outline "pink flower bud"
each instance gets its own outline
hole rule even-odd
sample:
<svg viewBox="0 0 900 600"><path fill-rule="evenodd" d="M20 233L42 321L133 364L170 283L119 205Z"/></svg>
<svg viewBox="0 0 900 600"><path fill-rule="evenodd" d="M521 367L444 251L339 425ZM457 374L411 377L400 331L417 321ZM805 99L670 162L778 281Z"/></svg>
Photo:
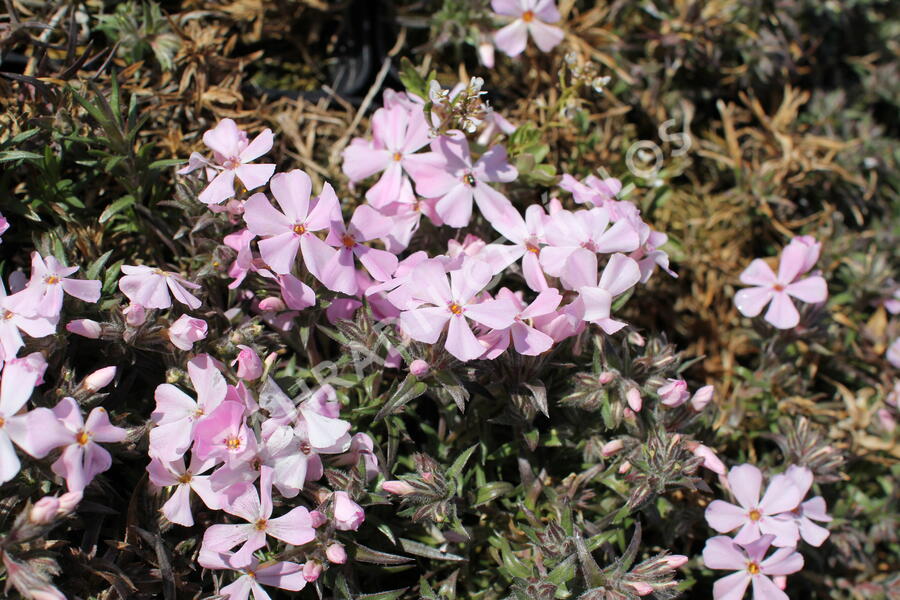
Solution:
<svg viewBox="0 0 900 600"><path fill-rule="evenodd" d="M881 424L882 428L889 432L893 431L897 424L896 421L888 409L884 408L879 408L876 413Z"/></svg>
<svg viewBox="0 0 900 600"><path fill-rule="evenodd" d="M30 590L30 600L66 600L66 598L56 587L47 585L49 586Z"/></svg>
<svg viewBox="0 0 900 600"><path fill-rule="evenodd" d="M696 391L691 399L691 405L694 410L698 412L702 411L714 397L714 387L711 385L707 385L700 388Z"/></svg>
<svg viewBox="0 0 900 600"><path fill-rule="evenodd" d="M783 575L777 575L772 578L774 583L779 589L784 590L786 587L787 576Z"/></svg>
<svg viewBox="0 0 900 600"><path fill-rule="evenodd" d="M687 384L683 379L668 379L666 384L656 390L662 404L671 407L676 407L687 401L690 396Z"/></svg>
<svg viewBox="0 0 900 600"><path fill-rule="evenodd" d="M611 383L615 378L615 373L608 371L604 371L599 375L598 380L600 384L605 385Z"/></svg>
<svg viewBox="0 0 900 600"><path fill-rule="evenodd" d="M417 359L412 361L409 366L409 372L418 377L422 377L428 374L430 370L430 366L425 360Z"/></svg>
<svg viewBox="0 0 900 600"><path fill-rule="evenodd" d="M312 510L309 514L311 522L311 527L316 528L321 527L327 523L327 517L321 512L317 510Z"/></svg>
<svg viewBox="0 0 900 600"><path fill-rule="evenodd" d="M409 495L415 493L415 489L407 482L400 480L389 480L383 482L381 487L385 492L396 495L403 496Z"/></svg>
<svg viewBox="0 0 900 600"><path fill-rule="evenodd" d="M237 376L243 380L250 381L257 379L263 374L263 364L257 353L251 348L245 345L237 345L240 350L238 355L231 365L238 364L237 372Z"/></svg>
<svg viewBox="0 0 900 600"><path fill-rule="evenodd" d="M109 367L102 368L90 374L83 380L82 385L87 392L96 392L102 389L111 383L116 374L117 368L114 366L107 366Z"/></svg>
<svg viewBox="0 0 900 600"><path fill-rule="evenodd" d="M71 320L66 326L66 330L71 333L91 339L98 339L102 332L102 327L100 323L96 321L88 319Z"/></svg>
<svg viewBox="0 0 900 600"><path fill-rule="evenodd" d="M618 470L618 473L623 475L627 473L631 468L632 464L628 461L624 461L620 466Z"/></svg>
<svg viewBox="0 0 900 600"><path fill-rule="evenodd" d="M654 588L650 584L643 582L627 582L627 585L631 586L635 591L638 596L645 596L653 592Z"/></svg>
<svg viewBox="0 0 900 600"><path fill-rule="evenodd" d="M679 568L688 562L689 558L683 555L668 555L663 558L670 568L675 569Z"/></svg>
<svg viewBox="0 0 900 600"><path fill-rule="evenodd" d="M355 530L362 524L365 519L364 510L356 503L352 500L346 492L342 491L338 491L333 494L334 525L337 529L342 531Z"/></svg>
<svg viewBox="0 0 900 600"><path fill-rule="evenodd" d="M32 507L29 514L29 519L32 523L39 524L48 524L54 520L59 513L60 503L59 498L52 496L45 496L38 500Z"/></svg>
<svg viewBox="0 0 900 600"><path fill-rule="evenodd" d="M323 569L322 565L318 561L310 560L305 563L302 570L303 576L307 582L313 582L317 580L322 573Z"/></svg>
<svg viewBox="0 0 900 600"><path fill-rule="evenodd" d="M141 304L132 303L122 311L125 318L126 324L132 327L137 327L143 324L146 320L146 310Z"/></svg>
<svg viewBox="0 0 900 600"><path fill-rule="evenodd" d="M815 264L818 260L821 250L821 243L816 241L814 237L807 235L794 237L790 242L788 246L794 246L802 248L805 252L804 258L798 275L808 272Z"/></svg>
<svg viewBox="0 0 900 600"><path fill-rule="evenodd" d="M277 297L269 297L259 301L259 310L266 312L280 312L286 310L286 306L282 299Z"/></svg>
<svg viewBox="0 0 900 600"><path fill-rule="evenodd" d="M606 443L602 446L601 451L602 456L607 457L613 456L619 452L623 449L624 445L623 441L621 439L617 439Z"/></svg>
<svg viewBox="0 0 900 600"><path fill-rule="evenodd" d="M629 406L634 412L640 412L642 405L642 398L639 390L635 387L630 387L626 392L626 399Z"/></svg>
<svg viewBox="0 0 900 600"><path fill-rule="evenodd" d="M493 68L495 60L494 51L494 46L492 42L488 40L482 40L477 47L478 57L482 65L489 69Z"/></svg>
<svg viewBox="0 0 900 600"><path fill-rule="evenodd" d="M204 320L186 315L181 315L170 327L168 331L169 338L173 345L182 350L189 351L192 349L194 343L205 338L207 334L207 325Z"/></svg>
<svg viewBox="0 0 900 600"><path fill-rule="evenodd" d="M73 511L81 501L83 497L83 493L81 492L73 491L62 494L59 498L59 510L63 513L69 513Z"/></svg>
<svg viewBox="0 0 900 600"><path fill-rule="evenodd" d="M721 476L726 475L726 470L725 466L712 449L695 441L690 441L685 443L686 447L697 457L703 458L702 466Z"/></svg>
<svg viewBox="0 0 900 600"><path fill-rule="evenodd" d="M326 550L326 556L329 561L334 564L344 564L347 560L347 554L343 545L336 542L328 546Z"/></svg>

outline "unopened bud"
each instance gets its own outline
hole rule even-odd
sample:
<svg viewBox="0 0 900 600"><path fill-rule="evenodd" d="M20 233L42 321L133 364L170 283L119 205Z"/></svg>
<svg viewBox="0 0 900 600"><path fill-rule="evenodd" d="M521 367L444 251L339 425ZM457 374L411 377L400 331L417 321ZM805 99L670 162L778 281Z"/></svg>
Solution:
<svg viewBox="0 0 900 600"><path fill-rule="evenodd" d="M623 449L624 445L623 441L621 439L617 439L606 443L602 446L601 451L602 456L607 457L613 456L619 452Z"/></svg>
<svg viewBox="0 0 900 600"><path fill-rule="evenodd" d="M702 411L710 402L714 396L714 387L711 385L707 385L698 389L694 394L690 401L693 409L698 412Z"/></svg>
<svg viewBox="0 0 900 600"><path fill-rule="evenodd" d="M430 365L425 361L420 359L416 359L410 363L409 368L410 373L411 373L417 377L422 377L426 375L430 372Z"/></svg>
<svg viewBox="0 0 900 600"><path fill-rule="evenodd" d="M259 378L263 372L263 364L257 353L251 347L244 345L238 345L239 351L238 355L231 365L238 364L237 372L237 376L246 381L252 381Z"/></svg>
<svg viewBox="0 0 900 600"><path fill-rule="evenodd" d="M635 592L638 596L645 596L652 593L654 590L653 586L645 582L627 582L627 584L633 588Z"/></svg>
<svg viewBox="0 0 900 600"><path fill-rule="evenodd" d="M69 513L73 511L81 501L83 497L83 493L78 491L73 491L62 494L59 498L59 510L63 513Z"/></svg>
<svg viewBox="0 0 900 600"><path fill-rule="evenodd" d="M620 466L618 470L619 475L620 474L625 474L630 470L632 465L629 461L624 461Z"/></svg>
<svg viewBox="0 0 900 600"><path fill-rule="evenodd" d="M45 496L38 500L32 507L29 513L29 520L33 523L41 525L48 524L55 519L59 512L60 506L60 502L58 498L53 496Z"/></svg>
<svg viewBox="0 0 900 600"><path fill-rule="evenodd" d="M259 301L259 310L266 312L280 312L286 310L286 306L282 299L277 297L269 297Z"/></svg>
<svg viewBox="0 0 900 600"><path fill-rule="evenodd" d="M146 320L146 309L141 305L134 303L132 303L122 311L125 318L125 320L128 325L132 327L137 327L143 324Z"/></svg>
<svg viewBox="0 0 900 600"><path fill-rule="evenodd" d="M670 568L675 569L679 568L688 562L688 557L683 555L668 555L663 558Z"/></svg>
<svg viewBox="0 0 900 600"><path fill-rule="evenodd" d="M321 563L314 560L310 560L305 563L302 570L303 576L307 582L314 582L319 578L323 570Z"/></svg>
<svg viewBox="0 0 900 600"><path fill-rule="evenodd" d="M415 489L407 482L399 480L389 480L382 483L382 489L386 492L396 495L403 496L409 495L415 493Z"/></svg>
<svg viewBox="0 0 900 600"><path fill-rule="evenodd" d="M336 542L328 546L326 550L326 556L329 561L334 564L344 564L347 560L347 554L343 545Z"/></svg>
<svg viewBox="0 0 900 600"><path fill-rule="evenodd" d="M327 523L327 519L325 515L321 512L317 510L312 510L309 514L311 522L311 526L314 528L318 528Z"/></svg>
<svg viewBox="0 0 900 600"><path fill-rule="evenodd" d="M66 325L66 330L74 334L91 339L98 339L102 332L102 327L100 323L96 321L88 319L81 319L77 320L73 320Z"/></svg>
<svg viewBox="0 0 900 600"><path fill-rule="evenodd" d="M690 396L687 387L687 383L682 379L668 379L666 383L657 389L661 404L671 407L677 407L687 401Z"/></svg>
<svg viewBox="0 0 900 600"><path fill-rule="evenodd" d="M605 385L611 383L615 378L615 373L608 371L604 371L599 375L598 380L600 384Z"/></svg>
<svg viewBox="0 0 900 600"><path fill-rule="evenodd" d="M626 399L629 406L634 412L640 412L642 405L642 398L639 389L635 387L630 387L626 392Z"/></svg>
<svg viewBox="0 0 900 600"><path fill-rule="evenodd" d="M102 368L90 374L83 380L82 385L86 391L93 393L102 389L112 382L116 374L117 370L115 366L107 366L109 367Z"/></svg>

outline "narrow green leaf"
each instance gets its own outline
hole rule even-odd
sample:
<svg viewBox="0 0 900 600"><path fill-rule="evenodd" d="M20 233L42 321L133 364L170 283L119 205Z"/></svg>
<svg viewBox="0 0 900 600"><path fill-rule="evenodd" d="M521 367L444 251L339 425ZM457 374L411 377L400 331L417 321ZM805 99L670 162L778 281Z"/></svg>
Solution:
<svg viewBox="0 0 900 600"><path fill-rule="evenodd" d="M465 561L465 558L454 554L444 552L421 543L400 537L400 542L401 546L404 551L414 555L435 560L460 561Z"/></svg>
<svg viewBox="0 0 900 600"><path fill-rule="evenodd" d="M129 195L123 197L109 205L99 217L99 223L105 223L115 215L120 212L130 207L135 204L135 198Z"/></svg>

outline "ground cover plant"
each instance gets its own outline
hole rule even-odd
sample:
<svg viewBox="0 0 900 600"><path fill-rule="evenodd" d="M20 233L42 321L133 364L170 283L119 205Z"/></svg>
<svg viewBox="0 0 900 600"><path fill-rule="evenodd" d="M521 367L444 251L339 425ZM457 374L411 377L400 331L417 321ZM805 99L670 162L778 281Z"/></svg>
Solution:
<svg viewBox="0 0 900 600"><path fill-rule="evenodd" d="M896 598L900 592L900 408L900 210L897 19L890 2L587 2L580 0L362 0L47 2L7 0L0 21L0 487L0 577L10 598L296 598L475 600L686 598Z"/></svg>

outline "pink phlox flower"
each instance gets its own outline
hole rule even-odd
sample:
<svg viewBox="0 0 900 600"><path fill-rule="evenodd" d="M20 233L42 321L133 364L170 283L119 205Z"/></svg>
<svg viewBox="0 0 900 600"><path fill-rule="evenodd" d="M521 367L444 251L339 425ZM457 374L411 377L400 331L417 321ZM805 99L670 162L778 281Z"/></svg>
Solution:
<svg viewBox="0 0 900 600"><path fill-rule="evenodd" d="M484 127L478 137L476 143L481 146L489 146L495 137L502 135L510 135L518 128L496 111L492 109L488 111L484 121Z"/></svg>
<svg viewBox="0 0 900 600"><path fill-rule="evenodd" d="M678 275L670 267L670 263L668 254L658 248L668 242L668 236L663 233L655 231L649 231L646 239L642 240L641 247L629 256L637 260L641 271L641 283L647 283L655 268L658 267L672 277L677 279Z"/></svg>
<svg viewBox="0 0 900 600"><path fill-rule="evenodd" d="M772 478L761 500L762 473L756 466L748 464L732 467L728 474L727 480L738 505L720 500L714 500L705 511L706 520L712 528L721 533L725 533L740 528L734 539L738 544L747 544L766 534L774 535L772 543L780 547L795 546L799 537L798 524L792 519L775 518L783 513L791 511L798 507L804 494L787 474L779 474Z"/></svg>
<svg viewBox="0 0 900 600"><path fill-rule="evenodd" d="M890 298L884 301L884 306L888 312L894 315L900 313L900 288L895 290Z"/></svg>
<svg viewBox="0 0 900 600"><path fill-rule="evenodd" d="M200 285L188 281L176 273L143 265L138 266L124 265L120 268L125 275L120 278L118 284L120 289L130 301L146 308L153 308L164 309L172 306L171 294L179 302L194 310L200 307L201 301L185 289L200 289Z"/></svg>
<svg viewBox="0 0 900 600"><path fill-rule="evenodd" d="M785 247L782 253L777 276L764 260L756 258L740 276L741 282L752 287L740 290L735 296L735 303L738 309L744 316L753 317L758 316L765 306L770 305L764 318L775 327L781 329L791 329L799 323L799 313L791 299L792 297L807 303L815 303L824 302L827 298L827 286L824 278L818 275L800 279L805 272L803 268L809 264L810 256L815 253L806 243L792 243Z"/></svg>
<svg viewBox="0 0 900 600"><path fill-rule="evenodd" d="M206 354L202 354L188 361L187 370L197 396L196 401L172 384L162 384L157 387L155 393L156 407L150 416L156 425L150 432L150 455L168 462L178 460L190 447L197 424L208 418L213 411L225 400L228 386L214 359Z"/></svg>
<svg viewBox="0 0 900 600"><path fill-rule="evenodd" d="M549 217L544 211L543 207L538 204L534 204L527 207L524 220L515 210L508 213L506 219L493 222L494 228L512 243L514 249L510 250L515 260L522 257L522 273L527 285L534 291L541 291L548 288L548 284L540 263L541 250L544 243L544 224L548 221Z"/></svg>
<svg viewBox="0 0 900 600"><path fill-rule="evenodd" d="M821 252L821 243L817 241L814 237L807 235L793 237L788 244L798 247L804 251L802 264L798 272L802 274L808 272L814 267L818 260Z"/></svg>
<svg viewBox="0 0 900 600"><path fill-rule="evenodd" d="M233 500L222 507L224 511L248 521L244 524L219 524L210 526L203 535L202 550L225 553L241 543L241 547L232 557L230 562L239 568L252 564L252 553L266 545L268 535L292 545L299 546L307 543L315 539L315 533L308 509L302 506L296 507L280 517L273 518L272 488L273 470L267 466L261 466L260 471L259 493L253 484L245 484L242 492Z"/></svg>
<svg viewBox="0 0 900 600"><path fill-rule="evenodd" d="M400 104L376 110L372 118L372 142L357 137L343 152L343 170L352 182L358 182L377 173L383 173L380 179L366 192L366 199L377 210L399 200L407 204L415 201L405 171L419 159L415 153L430 142L429 128L421 108L410 110Z"/></svg>
<svg viewBox="0 0 900 600"><path fill-rule="evenodd" d="M223 237L223 244L237 252L236 257L229 267L227 273L233 280L228 286L230 290L239 287L249 273L267 269L265 264L262 260L256 261L250 243L256 238L255 234L248 229L243 229L227 235Z"/></svg>
<svg viewBox="0 0 900 600"><path fill-rule="evenodd" d="M592 252L578 248L570 256L565 270L562 274L561 281L569 288L578 291L578 296L574 302L575 307L584 321L596 323L608 334L612 334L625 327L625 323L612 319L610 315L614 298L624 293L640 281L640 270L636 261L622 254L617 253L611 256L598 281L597 255Z"/></svg>
<svg viewBox="0 0 900 600"><path fill-rule="evenodd" d="M534 327L550 336L557 343L581 333L587 325L583 318L583 304L577 300L569 303L546 315L538 316L533 319Z"/></svg>
<svg viewBox="0 0 900 600"><path fill-rule="evenodd" d="M183 457L170 462L153 457L147 469L151 482L158 487L176 487L170 498L161 506L161 511L170 522L189 527L194 524L190 501L191 490L197 494L208 508L215 510L221 509L222 499L210 486L210 475L202 475L218 462L214 459L202 461L193 456L187 469Z"/></svg>
<svg viewBox="0 0 900 600"><path fill-rule="evenodd" d="M356 531L365 519L364 509L352 500L347 492L343 491L335 491L332 495L333 521L335 528L341 531Z"/></svg>
<svg viewBox="0 0 900 600"><path fill-rule="evenodd" d="M222 460L231 467L238 463L245 463L257 455L258 441L255 433L246 423L246 410L244 404L231 401L222 401L207 417L199 421L194 429L194 451L202 461L211 457Z"/></svg>
<svg viewBox="0 0 900 600"><path fill-rule="evenodd" d="M516 352L523 355L534 356L544 353L551 348L554 342L552 337L534 327L532 322L535 318L555 313L563 297L556 288L548 288L539 293L533 302L526 306L522 300L513 292L507 288L503 288L496 293L497 300L508 299L515 308L514 322L507 329L496 329L480 338L482 342L489 346L483 358L492 359L498 356L508 348L511 339Z"/></svg>
<svg viewBox="0 0 900 600"><path fill-rule="evenodd" d="M332 218L331 227L325 242L337 248L337 252L321 267L321 280L329 289L354 296L359 290L354 259L355 256L372 277L379 281L387 281L397 268L398 260L396 256L388 251L370 247L361 243L383 237L391 230L391 221L367 205L359 205L355 211L347 227L340 216Z"/></svg>
<svg viewBox="0 0 900 600"><path fill-rule="evenodd" d="M13 446L14 444L35 458L43 458L52 450L65 442L65 432L50 409L38 408L26 413L22 412L35 387L41 383L43 374L47 366L46 361L39 352L20 358L12 358L3 363L0 378L0 484L10 480L19 472L20 462Z"/></svg>
<svg viewBox="0 0 900 600"><path fill-rule="evenodd" d="M27 285L24 289L6 298L5 307L12 311L30 317L45 317L55 322L62 308L64 293L90 303L98 302L101 291L101 282L97 280L83 280L68 277L78 271L79 267L64 267L52 254L44 258L37 252L32 252L31 276Z"/></svg>
<svg viewBox="0 0 900 600"><path fill-rule="evenodd" d="M657 394L662 404L671 407L677 407L686 402L690 397L687 384L683 379L674 379L668 378L665 383L657 389Z"/></svg>
<svg viewBox="0 0 900 600"><path fill-rule="evenodd" d="M739 545L726 536L718 536L708 539L702 553L705 566L712 569L734 570L736 572L715 582L713 592L715 600L741 600L748 586L752 583L753 595L754 600L786 600L790 598L769 578L783 576L800 571L804 564L803 557L792 547L779 548L766 559L765 555L772 543L774 536L765 535L750 543Z"/></svg>
<svg viewBox="0 0 900 600"><path fill-rule="evenodd" d="M408 194L404 191L400 196L401 200L392 203L379 210L380 214L390 219L392 225L390 230L381 238L389 252L397 254L406 249L410 242L414 233L418 230L422 217L427 217L435 226L441 226L443 222L435 209L438 199L417 198L413 192L409 180L404 180L404 190L408 189ZM412 202L405 202L401 199L411 197Z"/></svg>
<svg viewBox="0 0 900 600"><path fill-rule="evenodd" d="M603 179L590 175L580 182L569 174L564 174L558 184L561 189L571 192L576 203L593 205L598 207L605 206L613 200L622 189L622 184L619 179L612 177Z"/></svg>
<svg viewBox="0 0 900 600"><path fill-rule="evenodd" d="M410 167L410 173L416 184L416 192L427 198L439 198L434 209L444 223L452 227L465 227L471 218L473 200L488 222L505 218L505 214L514 210L508 198L488 184L495 182L512 182L518 175L517 169L508 162L505 147L496 144L473 163L465 134L459 131L452 131L433 141L431 145L433 152L424 156L415 167Z"/></svg>
<svg viewBox="0 0 900 600"><path fill-rule="evenodd" d="M328 228L335 216L340 214L339 202L330 184L325 183L319 196L311 201L312 181L304 171L295 169L287 173L280 173L271 178L270 189L281 211L276 210L263 193L256 193L247 200L243 217L250 231L261 238L258 244L262 258L275 273L282 274L290 273L299 251L307 268L314 276L320 279L319 270L334 252L313 233Z"/></svg>
<svg viewBox="0 0 900 600"><path fill-rule="evenodd" d="M800 503L794 510L776 517L794 520L798 527L800 535L804 541L816 547L821 546L831 533L827 529L814 523L813 521L828 522L833 519L827 514L825 501L820 495ZM812 471L808 468L795 465L790 465L785 473L801 492L801 499L805 497L812 485L814 478Z"/></svg>
<svg viewBox="0 0 900 600"><path fill-rule="evenodd" d="M110 443L121 442L126 438L127 430L111 425L107 411L101 407L94 408L85 420L77 403L72 397L65 397L53 409L54 414L63 426L65 430L54 443L57 447L65 445L61 455L51 466L52 471L65 479L69 491L83 491L96 475L109 469L113 463L109 452L100 446L98 442Z"/></svg>
<svg viewBox="0 0 900 600"><path fill-rule="evenodd" d="M632 252L640 246L639 236L630 223L625 220L621 220L609 226L611 222L609 211L603 207L596 207L591 209L573 212L562 210L553 214L544 225L544 237L547 244L540 253L540 263L545 273L555 277L561 277L566 270L569 257L579 249L584 249L592 253Z"/></svg>
<svg viewBox="0 0 900 600"><path fill-rule="evenodd" d="M184 351L190 351L196 342L206 338L208 329L206 321L183 314L168 328L168 336L171 343L176 347Z"/></svg>
<svg viewBox="0 0 900 600"><path fill-rule="evenodd" d="M494 12L505 17L511 17L515 19L494 34L494 41L497 47L511 57L517 56L525 50L529 33L541 52L549 52L564 39L564 33L560 28L548 24L558 22L561 17L554 0L492 0L491 5Z"/></svg>
<svg viewBox="0 0 900 600"><path fill-rule="evenodd" d="M427 261L418 266L407 285L413 288L412 299L420 303L420 307L405 310L400 316L400 326L404 333L418 341L429 344L434 344L446 328L448 332L445 343L446 350L461 361L472 360L482 356L484 348L473 333L468 320L493 329L501 329L511 326L516 312L515 307L509 299L489 300L478 302L478 294L490 281L493 274L490 266L478 259L469 259L463 263L462 268L449 274L449 283L447 274L438 261ZM421 303L431 305L422 307Z"/></svg>
<svg viewBox="0 0 900 600"><path fill-rule="evenodd" d="M366 297L381 293L385 293L387 300L399 309L403 310L408 304L416 302L412 299L413 286L403 285L410 281L416 267L427 260L431 260L426 252L420 250L408 256L398 263L398 267L392 277L388 281L376 283L366 289L365 293Z"/></svg>
<svg viewBox="0 0 900 600"><path fill-rule="evenodd" d="M20 331L34 338L39 338L51 335L56 331L56 323L47 317L39 316L27 316L10 307L11 296L7 296L2 280L0 280L0 361L13 360L24 345Z"/></svg>
<svg viewBox="0 0 900 600"><path fill-rule="evenodd" d="M288 591L300 591L308 584L303 572L304 565L285 561L260 563L255 557L251 557L250 564L238 567L233 560L235 554L228 552L223 553L201 548L198 559L200 566L210 569L236 571L241 574L236 580L218 591L225 600L248 600L252 594L254 600L269 600L270 597L261 585L279 588Z"/></svg>
<svg viewBox="0 0 900 600"><path fill-rule="evenodd" d="M197 153L193 153L186 167L177 172L183 175L199 168L205 168L208 178L213 172L217 172L208 185L199 195L198 199L205 204L218 204L234 196L234 180L236 176L248 191L266 184L275 172L275 164L248 164L266 153L273 147L274 136L270 129L264 129L251 143L246 133L239 129L233 120L226 118L219 122L216 127L206 132L203 137L203 143L213 151L214 162L208 161Z"/></svg>

